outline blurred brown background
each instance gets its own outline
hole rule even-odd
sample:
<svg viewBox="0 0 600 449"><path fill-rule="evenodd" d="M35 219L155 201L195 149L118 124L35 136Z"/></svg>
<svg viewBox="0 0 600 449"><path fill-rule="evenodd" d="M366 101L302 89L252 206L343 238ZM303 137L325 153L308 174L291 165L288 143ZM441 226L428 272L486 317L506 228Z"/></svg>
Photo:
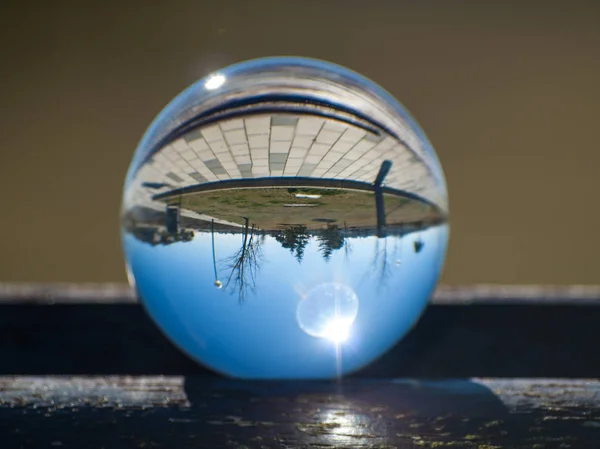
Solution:
<svg viewBox="0 0 600 449"><path fill-rule="evenodd" d="M251 58L275 55L299 55L326 59L359 71L387 88L416 116L438 151L447 176L451 201L452 237L444 278L447 283L493 282L506 283L599 283L597 253L600 246L600 214L596 201L600 186L598 137L600 130L600 2L328 1L241 1L233 2L172 1L74 2L3 2L0 8L0 103L0 186L3 196L0 212L0 281L121 281L125 279L120 244L118 214L122 183L130 158L147 125L166 103L196 79L225 65Z"/></svg>

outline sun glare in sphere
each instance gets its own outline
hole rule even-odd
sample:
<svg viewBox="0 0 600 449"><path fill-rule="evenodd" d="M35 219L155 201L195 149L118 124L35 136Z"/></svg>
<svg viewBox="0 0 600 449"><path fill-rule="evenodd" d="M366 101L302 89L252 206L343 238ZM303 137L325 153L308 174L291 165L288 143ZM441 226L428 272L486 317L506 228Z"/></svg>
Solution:
<svg viewBox="0 0 600 449"><path fill-rule="evenodd" d="M351 321L338 318L335 318L328 322L323 332L322 337L327 339L337 344L345 342L350 336Z"/></svg>
<svg viewBox="0 0 600 449"><path fill-rule="evenodd" d="M347 341L350 336L351 327L358 313L358 298L352 289L348 286L336 283L324 283L313 288L300 300L297 310L297 320L300 328L309 335L325 339L337 344Z"/></svg>

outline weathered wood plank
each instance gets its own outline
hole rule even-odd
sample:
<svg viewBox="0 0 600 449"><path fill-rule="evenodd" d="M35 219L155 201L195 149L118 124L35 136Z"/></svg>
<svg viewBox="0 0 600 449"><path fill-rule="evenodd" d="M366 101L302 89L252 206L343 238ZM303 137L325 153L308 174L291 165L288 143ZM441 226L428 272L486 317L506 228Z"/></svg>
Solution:
<svg viewBox="0 0 600 449"><path fill-rule="evenodd" d="M527 448L596 448L600 429L600 382L591 380L509 380L487 379L433 381L405 380L354 380L339 382L246 382L176 377L112 377L0 377L0 430L4 447L99 447L247 448L251 447L362 448L458 447L488 449L494 447Z"/></svg>
<svg viewBox="0 0 600 449"><path fill-rule="evenodd" d="M600 302L564 302L540 305L535 302L492 302L434 303L426 311L411 333L379 360L356 375L371 377L600 377L600 363L595 344L600 338ZM0 302L0 370L0 374L30 374L34 375L57 374L130 374L211 375L188 359L161 334L140 305L132 301L31 303L27 301Z"/></svg>
<svg viewBox="0 0 600 449"><path fill-rule="evenodd" d="M463 286L439 285L432 299L432 304L529 304L560 304L564 303L593 304L600 302L600 285L582 285L560 286L536 285L482 285ZM0 283L0 303L37 303L44 304L81 303L134 303L138 301L134 291L126 284L121 283L87 284L59 283L44 284L32 283Z"/></svg>

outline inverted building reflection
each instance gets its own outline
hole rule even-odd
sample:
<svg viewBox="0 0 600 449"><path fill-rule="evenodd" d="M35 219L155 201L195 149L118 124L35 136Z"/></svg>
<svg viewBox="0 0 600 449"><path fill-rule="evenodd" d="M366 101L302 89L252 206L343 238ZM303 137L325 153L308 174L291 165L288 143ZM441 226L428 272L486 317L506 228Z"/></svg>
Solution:
<svg viewBox="0 0 600 449"><path fill-rule="evenodd" d="M352 258L353 241L374 238L374 250L367 276L376 276L381 287L402 261L402 247L406 239L416 254L423 251L425 243L420 236L420 232L444 222L444 216L432 205L403 194L383 189L382 182L392 163L384 161L374 183L357 189L310 187L294 185L290 187L257 187L250 181L245 189L237 183L236 188L207 190L196 192L174 192L169 195L161 194L153 203L163 206L154 209L139 207L128 210L124 222L126 231L138 239L153 246L189 243L199 235L210 234L210 246L215 287L222 288L243 302L250 293L256 293L258 272L266 259L278 264L277 256L271 251L265 254L263 247L275 242L300 264L304 263L307 249L319 255L324 263L328 263L334 255L341 252L346 261ZM239 235L239 245L233 250L225 236Z"/></svg>

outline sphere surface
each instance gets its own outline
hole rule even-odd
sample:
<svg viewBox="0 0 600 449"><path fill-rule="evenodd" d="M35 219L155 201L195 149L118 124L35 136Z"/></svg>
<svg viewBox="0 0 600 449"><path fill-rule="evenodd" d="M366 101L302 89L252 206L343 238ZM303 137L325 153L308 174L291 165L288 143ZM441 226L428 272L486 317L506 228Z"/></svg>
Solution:
<svg viewBox="0 0 600 449"><path fill-rule="evenodd" d="M193 359L222 374L243 378L329 378L346 374L372 362L399 341L418 320L435 288L444 260L448 236L448 203L444 176L434 150L417 123L392 96L369 79L337 65L306 58L266 58L235 64L200 80L178 95L153 121L138 146L126 178L121 215L123 243L130 281L136 288L148 313L168 338Z"/></svg>

